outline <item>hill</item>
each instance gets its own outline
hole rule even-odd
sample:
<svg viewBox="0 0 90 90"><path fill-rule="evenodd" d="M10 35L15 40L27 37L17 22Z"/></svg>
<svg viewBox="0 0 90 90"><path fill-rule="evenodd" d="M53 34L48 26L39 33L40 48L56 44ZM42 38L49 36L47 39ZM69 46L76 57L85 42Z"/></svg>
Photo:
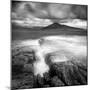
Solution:
<svg viewBox="0 0 90 90"><path fill-rule="evenodd" d="M64 25L57 23L52 23L54 24L49 25L46 27L42 28L42 30L54 29L63 30L71 30L80 31L85 29L83 29L77 28Z"/></svg>

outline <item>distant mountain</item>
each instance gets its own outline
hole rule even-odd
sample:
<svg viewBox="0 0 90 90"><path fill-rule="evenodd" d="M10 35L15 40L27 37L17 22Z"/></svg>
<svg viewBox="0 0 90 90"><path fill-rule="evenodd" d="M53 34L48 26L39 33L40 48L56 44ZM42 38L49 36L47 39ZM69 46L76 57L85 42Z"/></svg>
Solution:
<svg viewBox="0 0 90 90"><path fill-rule="evenodd" d="M83 29L72 27L65 25L63 25L58 23L54 23L50 25L49 25L46 27L42 28L42 30L44 30L54 29L63 30L73 30L78 31L79 30L83 30Z"/></svg>
<svg viewBox="0 0 90 90"><path fill-rule="evenodd" d="M44 29L53 29L65 27L65 25L62 25L58 23L54 23L48 26L43 28Z"/></svg>

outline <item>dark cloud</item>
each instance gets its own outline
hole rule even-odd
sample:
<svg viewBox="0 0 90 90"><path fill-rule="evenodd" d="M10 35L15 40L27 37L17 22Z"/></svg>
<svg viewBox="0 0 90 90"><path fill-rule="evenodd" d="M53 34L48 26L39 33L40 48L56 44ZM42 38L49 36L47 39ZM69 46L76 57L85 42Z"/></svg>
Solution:
<svg viewBox="0 0 90 90"><path fill-rule="evenodd" d="M76 18L87 20L87 8L89 8L85 5L73 5L72 8L72 12L78 17Z"/></svg>
<svg viewBox="0 0 90 90"><path fill-rule="evenodd" d="M13 3L14 7L12 8L17 9L16 11L22 12L20 11L25 12L25 14L30 14L34 16L40 18L42 18L47 19L45 18L52 19L61 19L74 18L87 19L87 6L83 5L77 5L63 4L48 3L34 2L20 2L16 1L18 2L13 1ZM27 13L26 12L27 10Z"/></svg>

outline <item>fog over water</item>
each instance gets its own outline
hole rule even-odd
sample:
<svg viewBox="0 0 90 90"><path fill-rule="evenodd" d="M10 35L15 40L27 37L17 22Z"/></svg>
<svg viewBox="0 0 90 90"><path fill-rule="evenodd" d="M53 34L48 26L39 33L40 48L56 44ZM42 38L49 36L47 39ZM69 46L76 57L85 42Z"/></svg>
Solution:
<svg viewBox="0 0 90 90"><path fill-rule="evenodd" d="M14 42L13 47L12 45L12 49L21 48L23 47L23 50L26 51L32 50L34 51L37 58L37 60L34 64L34 73L35 75L40 74L42 77L43 75L43 73L48 72L49 68L50 67L46 64L45 59L46 55L51 53L52 57L52 62L56 63L59 62L63 62L74 59L74 60L78 59L76 60L81 60L81 62L83 58L86 59L87 55L87 45L86 36L71 36L73 37L67 36L46 36L48 37L44 37L39 39L25 40L21 41L21 40Z"/></svg>

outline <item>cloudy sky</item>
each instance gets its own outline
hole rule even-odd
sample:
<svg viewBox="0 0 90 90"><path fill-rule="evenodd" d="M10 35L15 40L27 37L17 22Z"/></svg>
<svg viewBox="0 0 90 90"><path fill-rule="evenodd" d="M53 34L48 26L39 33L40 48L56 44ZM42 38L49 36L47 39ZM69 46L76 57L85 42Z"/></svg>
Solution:
<svg viewBox="0 0 90 90"><path fill-rule="evenodd" d="M18 1L12 1L12 10L11 14L12 18L12 22L17 23L20 25L25 26L46 26L55 22L56 22L67 25L81 28L86 28L87 26L87 6L83 5L74 5L70 4L50 3L34 2L33 2L25 1L27 2L21 1L22 2Z"/></svg>

